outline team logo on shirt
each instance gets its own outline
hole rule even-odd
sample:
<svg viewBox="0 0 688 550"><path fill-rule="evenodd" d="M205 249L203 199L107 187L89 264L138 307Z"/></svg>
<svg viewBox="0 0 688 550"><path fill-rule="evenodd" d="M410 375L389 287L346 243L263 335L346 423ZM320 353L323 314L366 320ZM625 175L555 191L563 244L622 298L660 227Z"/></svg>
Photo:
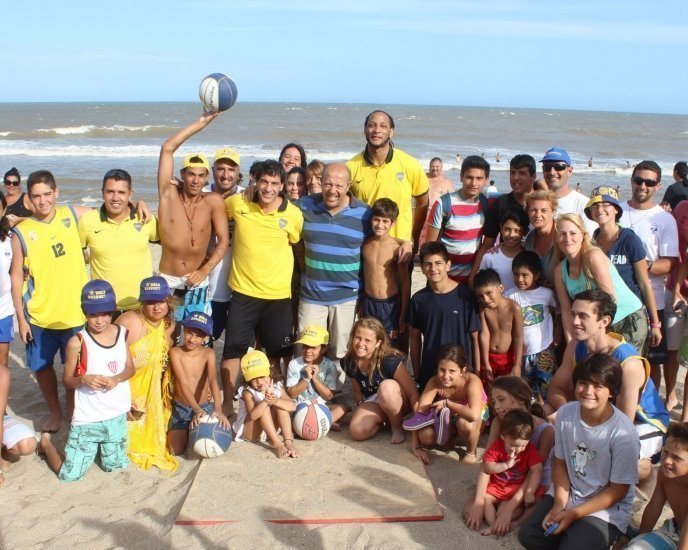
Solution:
<svg viewBox="0 0 688 550"><path fill-rule="evenodd" d="M403 181L404 177L404 173L402 172L397 172L396 174L396 178L398 182L399 182Z"/></svg>
<svg viewBox="0 0 688 550"><path fill-rule="evenodd" d="M63 218L61 221L66 228L70 228L71 224L71 219L69 218Z"/></svg>
<svg viewBox="0 0 688 550"><path fill-rule="evenodd" d="M135 230L138 232L140 232L142 228L142 226L141 222L135 222L134 225Z"/></svg>
<svg viewBox="0 0 688 550"><path fill-rule="evenodd" d="M118 362L116 361L109 361L107 365L108 369L114 374L118 373L117 372Z"/></svg>
<svg viewBox="0 0 688 550"><path fill-rule="evenodd" d="M282 218L280 218L278 222L279 227L280 229L284 229L287 225L288 223L286 219Z"/></svg>
<svg viewBox="0 0 688 550"><path fill-rule="evenodd" d="M33 241L36 241L38 237L37 238L37 234L33 231L30 231L28 234L28 238Z"/></svg>

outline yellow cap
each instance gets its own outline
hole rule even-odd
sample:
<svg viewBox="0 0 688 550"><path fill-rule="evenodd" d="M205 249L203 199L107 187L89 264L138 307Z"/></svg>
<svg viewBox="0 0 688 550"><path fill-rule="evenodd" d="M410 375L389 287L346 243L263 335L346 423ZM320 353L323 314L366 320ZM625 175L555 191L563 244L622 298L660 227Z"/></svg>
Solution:
<svg viewBox="0 0 688 550"><path fill-rule="evenodd" d="M184 157L182 169L199 167L204 168L209 171L209 163L205 155L201 153L194 153Z"/></svg>
<svg viewBox="0 0 688 550"><path fill-rule="evenodd" d="M240 164L240 157L239 153L234 150L230 148L221 148L216 151L214 158L214 163L216 163L220 160L225 159L229 160L238 165Z"/></svg>
<svg viewBox="0 0 688 550"><path fill-rule="evenodd" d="M305 328L302 333L300 339L294 343L303 344L314 347L321 345L327 345L329 342L329 334L327 330L320 326L311 325Z"/></svg>
<svg viewBox="0 0 688 550"><path fill-rule="evenodd" d="M252 350L242 357L241 362L241 368L244 379L248 382L253 379L270 375L270 364L267 357L263 352L256 350Z"/></svg>

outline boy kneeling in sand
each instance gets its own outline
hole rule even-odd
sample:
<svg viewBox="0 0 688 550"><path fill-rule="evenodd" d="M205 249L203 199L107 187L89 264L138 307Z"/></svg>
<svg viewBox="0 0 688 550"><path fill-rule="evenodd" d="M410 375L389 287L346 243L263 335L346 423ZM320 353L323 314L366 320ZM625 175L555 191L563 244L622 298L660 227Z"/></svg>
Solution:
<svg viewBox="0 0 688 550"><path fill-rule="evenodd" d="M211 337L213 330L212 318L201 312L195 312L188 315L182 322L183 329L182 346L172 348L168 353L175 380L175 384L172 415L169 422L167 443L171 453L177 455L184 453L188 442L189 428L194 428L205 414L216 417L223 428L230 428L230 422L223 413L219 387L217 380L216 361L214 350L202 345Z"/></svg>
<svg viewBox="0 0 688 550"><path fill-rule="evenodd" d="M82 308L87 318L86 327L67 342L63 381L65 388L75 390L74 408L69 436L65 450L64 462L52 444L49 433L44 433L41 440L41 450L45 455L50 468L56 473L61 481L77 481L82 479L100 451L101 468L108 472L128 467L129 460L127 456L128 440L126 420L131 407L131 395L128 380L136 373L126 343L126 329L112 324L112 315L116 308L115 294L110 284L105 281L96 279L87 283L82 290Z"/></svg>

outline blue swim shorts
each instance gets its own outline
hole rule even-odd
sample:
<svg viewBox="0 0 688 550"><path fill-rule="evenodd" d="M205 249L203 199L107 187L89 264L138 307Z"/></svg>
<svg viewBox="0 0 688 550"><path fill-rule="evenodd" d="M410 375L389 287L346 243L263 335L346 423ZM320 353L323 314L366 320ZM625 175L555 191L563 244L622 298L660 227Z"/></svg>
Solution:
<svg viewBox="0 0 688 550"><path fill-rule="evenodd" d="M168 426L168 431L175 430L188 430L191 422L194 416L194 412L192 407L188 405L173 401L172 411ZM209 415L213 412L215 407L213 402L207 402L200 404L200 408L207 414Z"/></svg>
<svg viewBox="0 0 688 550"><path fill-rule="evenodd" d="M32 371L37 372L53 365L56 353L59 351L62 364L65 360L65 351L68 340L81 330L82 326L66 329L47 329L31 324L29 324L33 339L26 344L26 359L27 365Z"/></svg>

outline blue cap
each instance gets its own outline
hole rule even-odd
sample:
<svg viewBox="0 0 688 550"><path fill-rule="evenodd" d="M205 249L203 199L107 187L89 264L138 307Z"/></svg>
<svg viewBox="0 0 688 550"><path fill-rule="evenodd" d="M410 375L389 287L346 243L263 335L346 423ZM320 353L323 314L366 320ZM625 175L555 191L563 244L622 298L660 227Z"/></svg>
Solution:
<svg viewBox="0 0 688 550"><path fill-rule="evenodd" d="M213 331L213 323L211 317L204 313L200 312L192 312L182 322L183 327L188 328L195 328L205 333L206 335L211 336Z"/></svg>
<svg viewBox="0 0 688 550"><path fill-rule="evenodd" d="M87 314L105 313L114 312L116 309L116 300L114 291L112 287L107 281L96 279L89 282L83 287L81 297L81 303L83 311Z"/></svg>
<svg viewBox="0 0 688 550"><path fill-rule="evenodd" d="M568 153L565 149L557 147L552 147L546 152L544 157L539 162L563 162L570 166L572 165L570 157Z"/></svg>
<svg viewBox="0 0 688 550"><path fill-rule="evenodd" d="M167 282L162 276L154 276L142 280L140 284L139 302L150 301L164 301L171 293Z"/></svg>

